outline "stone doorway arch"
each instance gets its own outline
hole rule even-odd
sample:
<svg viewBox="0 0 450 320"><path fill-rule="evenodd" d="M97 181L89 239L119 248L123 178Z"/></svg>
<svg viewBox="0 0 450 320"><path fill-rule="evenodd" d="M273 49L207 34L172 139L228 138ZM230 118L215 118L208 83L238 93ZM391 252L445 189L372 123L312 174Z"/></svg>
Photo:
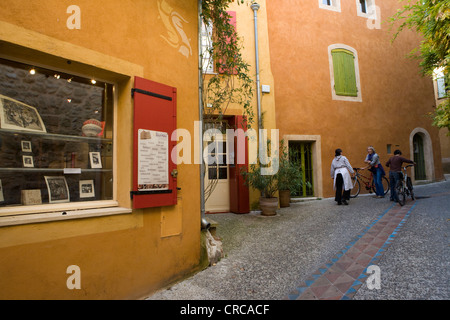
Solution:
<svg viewBox="0 0 450 320"><path fill-rule="evenodd" d="M435 181L435 174L434 159L432 142L431 137L427 130L419 127L413 130L410 135L410 159L414 160L414 156L416 153L416 157L420 152L423 156L423 162L425 177L416 177L415 170L411 170L411 174L413 181L419 180L431 181ZM418 145L417 141L421 141L422 146Z"/></svg>

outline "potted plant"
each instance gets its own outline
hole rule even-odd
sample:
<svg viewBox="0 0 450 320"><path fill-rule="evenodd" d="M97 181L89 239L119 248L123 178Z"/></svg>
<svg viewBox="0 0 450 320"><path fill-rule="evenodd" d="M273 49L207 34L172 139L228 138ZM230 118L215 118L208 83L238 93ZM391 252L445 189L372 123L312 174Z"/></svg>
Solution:
<svg viewBox="0 0 450 320"><path fill-rule="evenodd" d="M241 172L244 179L246 185L255 189L259 190L261 194L260 201L261 214L265 216L271 216L275 215L278 208L278 199L275 195L277 191L277 174L270 174L272 175L263 174L262 170L266 167L258 161L258 164L250 164L250 171L245 168Z"/></svg>
<svg viewBox="0 0 450 320"><path fill-rule="evenodd" d="M289 152L285 146L283 140L280 141L280 146L279 167L277 177L277 185L279 192L280 203L280 207L290 207L290 201L291 191L296 189L302 185L302 174L299 161L290 160Z"/></svg>

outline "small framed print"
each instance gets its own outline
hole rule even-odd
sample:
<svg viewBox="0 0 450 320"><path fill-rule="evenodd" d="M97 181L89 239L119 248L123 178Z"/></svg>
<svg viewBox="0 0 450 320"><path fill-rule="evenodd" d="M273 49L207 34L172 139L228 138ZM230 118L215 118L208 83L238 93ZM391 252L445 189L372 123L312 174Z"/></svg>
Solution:
<svg viewBox="0 0 450 320"><path fill-rule="evenodd" d="M65 177L59 176L45 176L45 180L47 185L49 200L50 203L59 203L70 202L70 196L68 186Z"/></svg>
<svg viewBox="0 0 450 320"><path fill-rule="evenodd" d="M100 152L89 152L90 164L92 169L100 169L102 168L101 157Z"/></svg>
<svg viewBox="0 0 450 320"><path fill-rule="evenodd" d="M34 168L34 165L33 156L23 156L23 166L26 168Z"/></svg>
<svg viewBox="0 0 450 320"><path fill-rule="evenodd" d="M31 154L32 150L32 145L30 141L21 141L22 151L25 152L30 152Z"/></svg>
<svg viewBox="0 0 450 320"><path fill-rule="evenodd" d="M3 191L2 182L0 179L0 203L3 202L4 202L4 198Z"/></svg>
<svg viewBox="0 0 450 320"><path fill-rule="evenodd" d="M95 196L94 181L92 180L83 180L79 181L79 186L80 198L94 198Z"/></svg>
<svg viewBox="0 0 450 320"><path fill-rule="evenodd" d="M6 96L0 95L0 128L7 129L17 130L22 131L29 131L43 133L47 132L44 124L36 108L25 104L19 101L13 99Z"/></svg>

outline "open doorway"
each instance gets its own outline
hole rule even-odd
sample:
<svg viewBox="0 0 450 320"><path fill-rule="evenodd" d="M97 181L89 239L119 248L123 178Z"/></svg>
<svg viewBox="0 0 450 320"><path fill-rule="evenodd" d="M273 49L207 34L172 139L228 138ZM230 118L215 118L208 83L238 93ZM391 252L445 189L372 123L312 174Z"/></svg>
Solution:
<svg viewBox="0 0 450 320"><path fill-rule="evenodd" d="M302 179L302 184L295 189L297 190L291 190L291 196L296 197L315 197L314 190L313 151L313 142L295 141L289 141L289 156L292 161L297 162L301 165Z"/></svg>

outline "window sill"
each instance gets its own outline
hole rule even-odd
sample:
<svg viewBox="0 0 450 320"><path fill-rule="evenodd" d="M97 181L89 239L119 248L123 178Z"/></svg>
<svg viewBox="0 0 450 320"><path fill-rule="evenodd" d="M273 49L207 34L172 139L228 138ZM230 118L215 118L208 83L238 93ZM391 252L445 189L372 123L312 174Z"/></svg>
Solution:
<svg viewBox="0 0 450 320"><path fill-rule="evenodd" d="M61 221L65 221L69 220L91 218L108 216L124 214L128 214L132 212L132 209L120 207L109 207L105 208L86 209L67 211L63 211L40 213L29 214L15 215L0 217L0 227L15 226L20 225L40 223Z"/></svg>
<svg viewBox="0 0 450 320"><path fill-rule="evenodd" d="M319 8L322 9L340 13L341 11L341 10L340 6L328 5L319 5Z"/></svg>

